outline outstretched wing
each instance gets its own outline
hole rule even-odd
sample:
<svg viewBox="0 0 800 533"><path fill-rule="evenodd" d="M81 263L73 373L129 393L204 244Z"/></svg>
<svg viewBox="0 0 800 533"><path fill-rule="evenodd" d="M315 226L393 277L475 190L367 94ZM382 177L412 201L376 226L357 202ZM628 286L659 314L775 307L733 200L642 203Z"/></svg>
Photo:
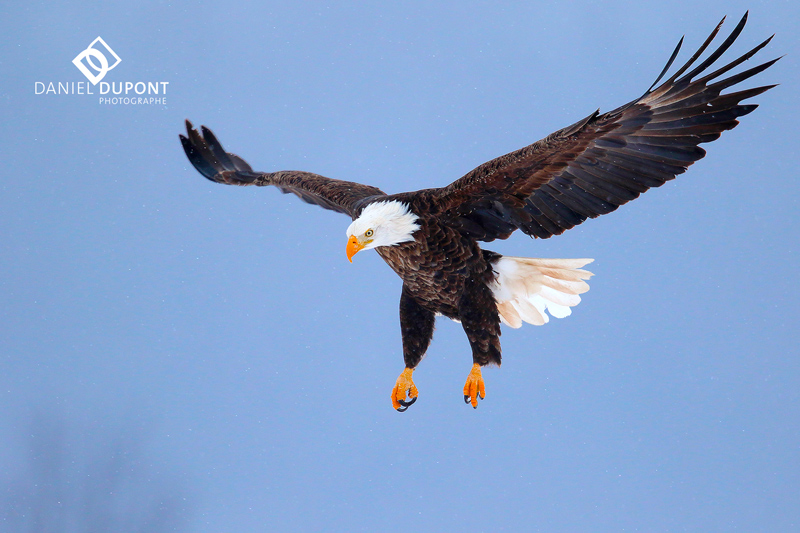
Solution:
<svg viewBox="0 0 800 533"><path fill-rule="evenodd" d="M768 68L776 59L724 79L710 83L751 57L768 43L772 37L718 70L700 77L730 46L742 31L747 18L747 12L729 37L708 58L684 75L717 35L724 18L689 61L661 85L654 88L670 68L681 47L682 38L658 79L643 96L619 108L604 114L598 112L529 146L485 163L446 187L427 191L444 215L476 239L487 241L506 238L518 228L528 235L545 238L560 234L586 220L613 211L652 187L656 187L682 173L694 162L705 156L705 150L698 145L718 139L722 131L731 129L739 123L736 119L753 111L757 105L741 105L740 101L764 92L775 85L764 86L723 95L722 91Z"/></svg>
<svg viewBox="0 0 800 533"><path fill-rule="evenodd" d="M353 182L341 181L302 171L280 171L272 173L254 172L248 163L234 154L225 152L220 143L210 129L201 125L202 135L186 120L187 136L180 135L180 139L188 159L197 170L208 179L215 182L234 185L277 186L283 193L292 193L309 203L356 217L368 199L386 194L378 188Z"/></svg>

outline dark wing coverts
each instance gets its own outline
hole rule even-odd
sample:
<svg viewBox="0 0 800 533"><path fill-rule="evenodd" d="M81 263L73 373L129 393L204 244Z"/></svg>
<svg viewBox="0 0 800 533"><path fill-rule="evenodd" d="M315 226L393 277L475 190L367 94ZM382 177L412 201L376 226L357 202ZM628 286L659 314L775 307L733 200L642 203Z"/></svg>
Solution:
<svg viewBox="0 0 800 533"><path fill-rule="evenodd" d="M475 238L484 241L507 238L517 227L530 236L545 238L560 234L586 220L613 211L652 187L657 187L684 171L694 162L704 157L706 151L697 145L718 139L722 131L731 129L738 124L737 118L753 111L757 105L740 105L742 100L759 94L775 86L764 86L723 95L722 91L768 68L776 59L716 82L710 83L751 57L770 41L771 37L732 62L711 73L696 79L726 51L742 31L747 18L747 13L729 36L707 59L681 77L707 48L720 29L722 21L691 59L659 87L650 89L641 97L604 115L598 112L529 146L485 163L445 188L427 190L440 211ZM672 64L682 44L682 38L653 87L659 82Z"/></svg>
<svg viewBox="0 0 800 533"><path fill-rule="evenodd" d="M318 205L324 208L347 214L355 218L365 204L364 200L385 195L380 189L362 184L332 179L311 173L299 171L280 171L272 173L254 172L247 162L234 154L225 152L221 145L210 129L201 125L202 137L187 119L187 136L180 135L180 139L186 154L193 166L204 176L210 180L220 183L236 185L276 186L284 193L293 193L308 203Z"/></svg>

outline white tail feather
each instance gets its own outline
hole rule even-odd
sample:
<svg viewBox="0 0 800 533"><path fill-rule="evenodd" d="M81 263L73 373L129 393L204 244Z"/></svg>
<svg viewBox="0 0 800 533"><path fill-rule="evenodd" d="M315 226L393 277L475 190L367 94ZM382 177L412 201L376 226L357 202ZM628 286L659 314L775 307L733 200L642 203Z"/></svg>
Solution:
<svg viewBox="0 0 800 533"><path fill-rule="evenodd" d="M571 315L571 309L582 300L579 295L589 290L589 286L584 280L592 276L592 272L580 269L594 259L538 259L503 256L492 265L497 277L490 286L497 302L498 311L502 322L514 328L521 327L522 321L537 325L543 325L549 321L548 311L553 317L562 318Z"/></svg>

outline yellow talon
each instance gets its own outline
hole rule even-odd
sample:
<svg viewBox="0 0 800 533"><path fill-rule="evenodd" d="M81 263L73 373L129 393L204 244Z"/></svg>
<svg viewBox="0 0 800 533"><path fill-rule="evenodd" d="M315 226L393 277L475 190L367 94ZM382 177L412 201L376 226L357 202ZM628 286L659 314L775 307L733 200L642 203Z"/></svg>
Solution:
<svg viewBox="0 0 800 533"><path fill-rule="evenodd" d="M392 392L392 402L394 409L403 412L412 404L415 402L418 395L418 390L414 384L412 378L413 369L409 368L405 368L398 378ZM406 402L406 395L412 400Z"/></svg>
<svg viewBox="0 0 800 533"><path fill-rule="evenodd" d="M475 363L472 368L465 384L463 391L465 403L471 403L473 408L477 408L479 394L481 399L485 399L485 387L481 372L481 368L479 364Z"/></svg>

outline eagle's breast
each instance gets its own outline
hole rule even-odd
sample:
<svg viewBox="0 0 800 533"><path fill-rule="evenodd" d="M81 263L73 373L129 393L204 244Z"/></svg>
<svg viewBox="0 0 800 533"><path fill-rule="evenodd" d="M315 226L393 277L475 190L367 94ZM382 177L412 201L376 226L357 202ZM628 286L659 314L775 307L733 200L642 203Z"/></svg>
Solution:
<svg viewBox="0 0 800 533"><path fill-rule="evenodd" d="M421 227L414 235L415 240L392 246L377 247L376 251L401 278L412 296L424 307L434 312L451 317L457 316L458 303L466 280L469 276L486 271L486 266L480 248L476 242L450 226L443 224L434 217L422 217L417 221Z"/></svg>

